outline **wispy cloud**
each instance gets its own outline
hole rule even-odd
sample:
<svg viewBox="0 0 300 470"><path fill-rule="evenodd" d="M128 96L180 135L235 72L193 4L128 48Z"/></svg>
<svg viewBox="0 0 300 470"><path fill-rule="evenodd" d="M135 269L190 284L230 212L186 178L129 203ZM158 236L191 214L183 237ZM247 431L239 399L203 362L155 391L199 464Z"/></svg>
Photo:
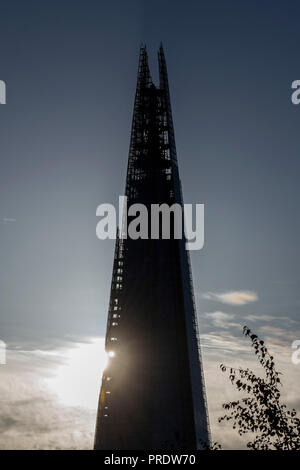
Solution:
<svg viewBox="0 0 300 470"><path fill-rule="evenodd" d="M220 293L209 292L202 294L202 298L216 301L220 302L224 304L235 305L244 305L258 300L258 295L253 291L245 291L239 290L241 291L231 291Z"/></svg>
<svg viewBox="0 0 300 470"><path fill-rule="evenodd" d="M292 324L297 324L297 322L296 321L289 318L290 317L283 316L265 315L267 314L257 315L259 314L251 315L244 316L245 320L255 322L259 321L263 322L282 321L289 324L294 323Z"/></svg>
<svg viewBox="0 0 300 470"><path fill-rule="evenodd" d="M7 224L11 224L16 222L16 219L14 218L1 218L0 220L0 224L7 225Z"/></svg>
<svg viewBox="0 0 300 470"><path fill-rule="evenodd" d="M230 327L240 326L240 324L235 323L231 321L235 316L234 314L220 311L217 311L213 312L206 312L202 315L212 321L212 323L215 327L220 328L224 328L226 329Z"/></svg>
<svg viewBox="0 0 300 470"><path fill-rule="evenodd" d="M292 331L282 328L273 326L269 326L266 325L259 327L259 331L264 334L268 334L266 335L281 337L282 339L289 340L291 343L295 338L295 331L290 332Z"/></svg>

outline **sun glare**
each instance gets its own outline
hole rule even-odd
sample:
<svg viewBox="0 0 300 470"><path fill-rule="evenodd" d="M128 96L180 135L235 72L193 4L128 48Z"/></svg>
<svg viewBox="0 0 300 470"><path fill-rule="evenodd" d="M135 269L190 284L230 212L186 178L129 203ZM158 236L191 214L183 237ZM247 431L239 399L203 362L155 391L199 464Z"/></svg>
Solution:
<svg viewBox="0 0 300 470"><path fill-rule="evenodd" d="M102 374L107 364L108 356L105 351L104 344L104 338L93 339L90 343L77 343L75 347L68 349L64 355L65 363L57 368L55 375L53 377L46 379L46 384L57 397L59 402L67 406L77 406L95 410L97 406Z"/></svg>

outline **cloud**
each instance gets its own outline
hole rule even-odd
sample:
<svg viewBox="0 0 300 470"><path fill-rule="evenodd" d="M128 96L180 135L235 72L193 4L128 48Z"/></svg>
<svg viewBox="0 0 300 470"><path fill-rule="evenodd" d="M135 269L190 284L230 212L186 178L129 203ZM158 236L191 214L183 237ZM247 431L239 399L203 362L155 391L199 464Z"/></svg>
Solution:
<svg viewBox="0 0 300 470"><path fill-rule="evenodd" d="M1 220L0 218L0 223L3 224L11 224L16 222L16 219L14 218L2 218Z"/></svg>
<svg viewBox="0 0 300 470"><path fill-rule="evenodd" d="M265 322L280 321L284 321L285 324L297 324L298 322L289 318L290 317L282 316L267 315L261 314L263 315L259 315L255 314L257 315L248 315L244 317L245 319L246 320L254 322L259 321Z"/></svg>
<svg viewBox="0 0 300 470"><path fill-rule="evenodd" d="M246 320L255 322L258 321L263 321L267 322L276 320L281 319L283 318L281 317L277 317L269 315L247 315L245 318Z"/></svg>
<svg viewBox="0 0 300 470"><path fill-rule="evenodd" d="M238 326L238 327L241 325L230 321L236 316L233 314L220 311L217 311L213 312L206 312L202 315L212 321L213 325L219 328L226 328Z"/></svg>
<svg viewBox="0 0 300 470"><path fill-rule="evenodd" d="M0 367L0 449L92 449L96 416L96 402L91 408L85 407L80 394L77 401L76 395L85 384L98 393L99 387L93 379L99 375L99 354L94 348L92 338L76 338L76 342L64 340L53 340L53 347L49 338L45 349L40 343L27 345L14 343L14 349L8 349L8 364ZM223 329L201 336L202 354L212 439L221 443L224 449L244 449L251 436L239 437L230 423L218 424L218 417L224 414L221 404L243 397L232 386L227 375L220 370L221 363L234 367L248 367L260 374L264 374L251 348L249 340L242 335L242 331ZM300 403L297 386L300 366L293 365L291 359L292 350L289 343L282 344L277 337L267 339L267 345L274 356L278 368L283 374L283 400L290 408L294 407L300 412ZM206 313L204 317L216 322L232 322L237 315L220 311ZM77 365L75 381L72 372L72 363ZM93 367L90 371L85 365L85 357Z"/></svg>
<svg viewBox="0 0 300 470"><path fill-rule="evenodd" d="M300 331L296 329L290 330L286 330L288 329L272 326L264 325L259 328L259 331L264 334L269 335L272 337L279 337L283 345L286 342L290 343L296 339L300 339Z"/></svg>
<svg viewBox="0 0 300 470"><path fill-rule="evenodd" d="M33 350L28 350L26 345L22 344L19 349L8 349L7 354L7 364L0 367L0 449L92 449L96 416L97 396L99 392L99 362L94 361L94 356L99 353L95 339L90 338L89 343L85 338L83 343L76 343L59 341L61 345L58 349L40 350L39 345ZM85 382L89 390L80 393ZM87 407L83 399L92 397ZM77 384L83 377L83 384ZM99 342L104 344L101 337Z"/></svg>
<svg viewBox="0 0 300 470"><path fill-rule="evenodd" d="M252 291L229 291L222 293L216 293L210 292L202 294L202 298L217 301L225 304L234 305L244 305L258 300L258 297L256 293Z"/></svg>

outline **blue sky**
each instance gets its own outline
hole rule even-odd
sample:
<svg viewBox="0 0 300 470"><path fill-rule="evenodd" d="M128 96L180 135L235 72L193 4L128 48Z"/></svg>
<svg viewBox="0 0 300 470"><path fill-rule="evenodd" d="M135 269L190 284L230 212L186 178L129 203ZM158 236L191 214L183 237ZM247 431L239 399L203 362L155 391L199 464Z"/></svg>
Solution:
<svg viewBox="0 0 300 470"><path fill-rule="evenodd" d="M70 351L77 345L104 337L112 266L113 241L98 241L95 234L97 206L102 203L116 203L124 189L139 45L146 41L152 75L157 80L156 51L163 40L168 67L179 164L185 203L205 203L205 245L203 250L192 253L193 277L201 331L209 402L213 417L223 399L216 391L215 372L225 353L233 360L241 359L241 326L247 323L277 350L290 383L299 380L299 367L290 364L291 341L300 338L299 325L299 155L300 151L299 130L300 108L291 104L291 81L300 78L300 63L298 59L300 2L268 1L126 1L21 2L12 0L0 2L0 78L7 84L7 104L0 106L0 335L12 351L12 359L0 371L22 381L24 370L15 351ZM41 374L55 374L58 362L44 363L43 373L34 359L30 362L34 378L27 387L33 392ZM299 406L290 386L290 403ZM5 422L2 447L8 442ZM12 429L23 428L21 416ZM19 385L13 382L10 397ZM72 446L82 445L75 437ZM88 425L93 428L93 414Z"/></svg>

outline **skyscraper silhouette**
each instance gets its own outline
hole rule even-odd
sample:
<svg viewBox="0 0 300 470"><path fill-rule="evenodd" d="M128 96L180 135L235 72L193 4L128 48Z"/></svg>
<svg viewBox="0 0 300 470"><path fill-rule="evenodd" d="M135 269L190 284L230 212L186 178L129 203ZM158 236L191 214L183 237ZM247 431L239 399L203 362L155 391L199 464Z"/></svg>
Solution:
<svg viewBox="0 0 300 470"><path fill-rule="evenodd" d="M116 240L106 338L106 350L110 358L102 379L95 436L95 449L202 449L204 443L209 443L209 428L203 375L189 255L185 247L185 239L132 239L119 236ZM166 64L162 45L158 51L159 73L159 87L154 85L150 76L146 48L142 45L140 53L137 84L133 117L125 193L129 204L142 203L149 208L151 204L183 204L177 161Z"/></svg>

